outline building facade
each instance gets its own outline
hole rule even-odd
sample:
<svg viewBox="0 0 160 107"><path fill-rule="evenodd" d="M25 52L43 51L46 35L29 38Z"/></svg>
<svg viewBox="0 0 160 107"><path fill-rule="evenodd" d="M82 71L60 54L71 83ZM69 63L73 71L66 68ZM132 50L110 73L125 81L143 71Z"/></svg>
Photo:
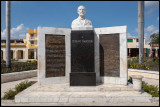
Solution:
<svg viewBox="0 0 160 107"><path fill-rule="evenodd" d="M18 60L36 60L37 58L38 46L37 48L38 39L37 34L37 30L35 29L29 29L26 34L26 39L12 40L11 41L11 59ZM129 37L127 38L128 52L128 57L135 57L139 55L139 42L138 37ZM155 44L148 44L150 45L145 44L145 38L144 41L144 57L159 57L159 45ZM1 58L4 60L6 60L6 42L5 40L1 40Z"/></svg>
<svg viewBox="0 0 160 107"><path fill-rule="evenodd" d="M128 57L135 57L139 55L139 41L138 37L129 37L127 38L128 50ZM151 49L150 45L146 44L145 43L145 37L144 39L144 57L149 57L150 53L150 47Z"/></svg>
<svg viewBox="0 0 160 107"><path fill-rule="evenodd" d="M150 57L152 58L159 57L159 44L157 44L149 43L150 47L151 47L150 50Z"/></svg>
<svg viewBox="0 0 160 107"><path fill-rule="evenodd" d="M26 35L26 39L11 40L11 46L10 44L11 50L11 59L16 60L36 60L37 58L37 30L33 29L29 29ZM6 40L1 40L1 59L6 60Z"/></svg>

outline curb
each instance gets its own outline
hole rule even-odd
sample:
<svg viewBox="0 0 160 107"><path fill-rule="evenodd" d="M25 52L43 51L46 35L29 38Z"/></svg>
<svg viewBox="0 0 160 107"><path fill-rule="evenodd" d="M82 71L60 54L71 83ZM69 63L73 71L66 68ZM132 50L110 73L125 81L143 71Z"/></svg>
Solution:
<svg viewBox="0 0 160 107"><path fill-rule="evenodd" d="M37 71L39 70L32 70L28 71L23 71L19 72L9 73L1 74L1 83L9 82L13 81L20 80L28 78L36 77L37 75Z"/></svg>

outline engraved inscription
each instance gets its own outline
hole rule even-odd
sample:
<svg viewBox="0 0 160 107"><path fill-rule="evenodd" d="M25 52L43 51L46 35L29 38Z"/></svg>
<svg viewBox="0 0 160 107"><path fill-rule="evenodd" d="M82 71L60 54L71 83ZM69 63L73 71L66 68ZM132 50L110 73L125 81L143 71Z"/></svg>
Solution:
<svg viewBox="0 0 160 107"><path fill-rule="evenodd" d="M45 37L46 53L46 78L49 77L54 77L65 76L65 35L56 35L46 34Z"/></svg>
<svg viewBox="0 0 160 107"><path fill-rule="evenodd" d="M100 35L100 72L101 76L119 77L120 75L120 51L119 46L120 48L119 43L119 34L103 34L105 35Z"/></svg>
<svg viewBox="0 0 160 107"><path fill-rule="evenodd" d="M94 32L92 31L72 31L71 34L71 72L94 72Z"/></svg>

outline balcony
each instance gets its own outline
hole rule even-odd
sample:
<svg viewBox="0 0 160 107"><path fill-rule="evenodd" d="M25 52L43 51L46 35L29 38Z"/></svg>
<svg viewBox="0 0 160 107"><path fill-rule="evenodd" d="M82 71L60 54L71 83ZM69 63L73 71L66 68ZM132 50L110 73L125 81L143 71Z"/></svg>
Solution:
<svg viewBox="0 0 160 107"><path fill-rule="evenodd" d="M13 47L25 47L26 45L26 43L10 43L10 46ZM2 48L3 47L6 47L6 43L1 43Z"/></svg>
<svg viewBox="0 0 160 107"><path fill-rule="evenodd" d="M37 37L29 37L29 40L37 40Z"/></svg>
<svg viewBox="0 0 160 107"><path fill-rule="evenodd" d="M28 44L28 47L31 48L37 48L37 44Z"/></svg>

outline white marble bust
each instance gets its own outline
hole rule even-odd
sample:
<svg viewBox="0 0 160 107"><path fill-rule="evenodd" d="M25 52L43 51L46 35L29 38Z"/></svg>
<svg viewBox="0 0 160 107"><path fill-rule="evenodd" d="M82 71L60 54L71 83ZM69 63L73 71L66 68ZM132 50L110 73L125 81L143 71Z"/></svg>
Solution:
<svg viewBox="0 0 160 107"><path fill-rule="evenodd" d="M79 6L77 10L77 11L79 15L80 16L76 19L72 21L72 25L71 26L72 30L76 29L74 30L81 29L83 30L86 29L84 30L91 29L93 28L92 23L91 21L85 18L85 16L86 10L84 6Z"/></svg>

